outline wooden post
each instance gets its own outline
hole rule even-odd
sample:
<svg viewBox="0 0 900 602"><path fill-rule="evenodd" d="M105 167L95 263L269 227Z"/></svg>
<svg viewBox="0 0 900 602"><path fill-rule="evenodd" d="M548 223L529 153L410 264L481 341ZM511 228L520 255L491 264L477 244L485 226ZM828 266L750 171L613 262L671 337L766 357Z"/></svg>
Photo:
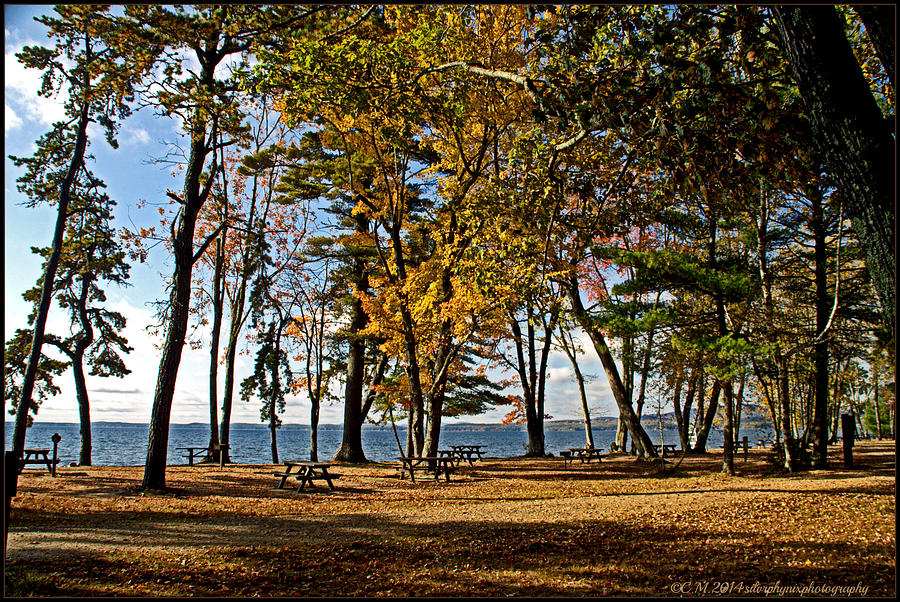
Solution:
<svg viewBox="0 0 900 602"><path fill-rule="evenodd" d="M220 469L224 469L226 452L231 446L227 444L219 444L214 446L215 449L219 451L219 463Z"/></svg>
<svg viewBox="0 0 900 602"><path fill-rule="evenodd" d="M853 414L841 414L842 437L844 458L844 464L846 468L853 468L852 450L855 436L855 426Z"/></svg>
<svg viewBox="0 0 900 602"><path fill-rule="evenodd" d="M58 444L61 440L61 436L57 433L54 433L51 438L53 445L53 450L51 464L51 476L56 477L56 467L58 460Z"/></svg>

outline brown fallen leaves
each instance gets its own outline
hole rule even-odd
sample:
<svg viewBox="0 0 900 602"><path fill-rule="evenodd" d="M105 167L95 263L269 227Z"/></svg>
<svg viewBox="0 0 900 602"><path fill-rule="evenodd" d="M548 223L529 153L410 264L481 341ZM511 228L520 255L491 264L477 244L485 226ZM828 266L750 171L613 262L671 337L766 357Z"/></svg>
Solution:
<svg viewBox="0 0 900 602"><path fill-rule="evenodd" d="M760 595L762 587L776 588L773 595L822 595L823 588L857 588L854 595L889 596L895 594L895 476L893 443L863 442L856 448L855 470L843 470L835 447L831 470L790 475L778 474L766 460L766 450L753 450L749 462L737 461L738 477L722 475L717 454L686 459L675 475L661 478L654 467L622 455L564 470L561 459L490 459L459 470L452 482L400 482L392 465L342 466L337 491L319 489L303 493L275 490L271 466L169 467L169 492L141 494L141 467L62 468L58 479L32 469L22 476L11 516L5 579L7 595L70 596L451 596Z"/></svg>

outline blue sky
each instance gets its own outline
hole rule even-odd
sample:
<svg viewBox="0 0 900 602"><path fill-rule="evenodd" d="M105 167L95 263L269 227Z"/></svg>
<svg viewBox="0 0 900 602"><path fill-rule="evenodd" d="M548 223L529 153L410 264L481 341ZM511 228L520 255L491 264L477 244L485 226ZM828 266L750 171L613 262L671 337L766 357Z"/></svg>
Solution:
<svg viewBox="0 0 900 602"><path fill-rule="evenodd" d="M50 6L4 5L5 88L4 137L5 182L4 197L4 334L6 338L25 325L30 308L20 296L35 284L40 272L40 262L29 248L49 246L56 218L52 208L24 208L15 180L23 173L9 160L8 155L29 156L34 150L34 141L62 116L62 100L38 97L40 73L20 66L13 55L24 45L42 44L46 39L44 28L32 20L34 16L50 10ZM125 360L132 373L121 379L88 377L93 421L149 422L160 354L156 341L144 330L153 320L153 309L148 303L164 297L164 285L173 264L161 246L151 252L148 263L132 265L130 287L108 289L108 305L125 315L128 321L125 334L134 350ZM165 189L179 187L167 168L151 162L165 153L165 143L177 140L180 134L174 121L139 112L122 124L119 150L112 150L99 135L94 137L90 150L97 159L90 168L106 182L108 195L117 202L116 227L157 225L155 206L166 203ZM192 350L186 347L180 368L172 414L172 423L208 422L208 349ZM578 391L568 360L561 352L552 354L549 371L547 411L555 419L580 418L581 412ZM599 360L584 337L586 353L580 360L582 371L597 376L589 390L589 401L595 415L617 415ZM78 422L71 371L57 378L61 393L43 404L37 416L38 421ZM309 424L309 405L304 397L289 398L283 422ZM259 423L258 403L234 400L232 422ZM48 332L67 333L67 320L54 302L48 323ZM340 405L323 406L320 423L341 423L343 410ZM461 421L500 422L506 408L477 417L465 417ZM246 377L253 356L238 356L237 381ZM137 208L141 200L148 202L144 208Z"/></svg>

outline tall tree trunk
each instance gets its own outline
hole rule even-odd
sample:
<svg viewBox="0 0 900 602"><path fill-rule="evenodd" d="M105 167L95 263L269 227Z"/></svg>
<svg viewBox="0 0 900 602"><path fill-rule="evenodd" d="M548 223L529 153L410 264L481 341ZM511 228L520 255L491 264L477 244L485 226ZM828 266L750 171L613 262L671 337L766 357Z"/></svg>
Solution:
<svg viewBox="0 0 900 602"><path fill-rule="evenodd" d="M280 316L276 327L275 320L269 325L270 333L268 339L269 341L274 335L275 343L273 351L274 355L274 361L269 364L274 366L271 375L272 380L271 391L271 396L269 402L269 417L270 445L273 464L279 464L279 457L277 443L277 430L278 426L277 405L279 394L281 389L280 384L280 359L281 355L280 348L282 330L286 322L281 316L281 310L279 306L278 311ZM277 333L274 332L277 326Z"/></svg>
<svg viewBox="0 0 900 602"><path fill-rule="evenodd" d="M235 298L232 302L230 319L229 338L226 351L225 379L222 403L222 415L219 440L222 447L220 451L219 463L230 462L230 451L228 447L230 443L230 427L234 393L234 383L235 363L240 332L244 322L245 314L244 310L246 289L246 281L248 276L246 272L239 285L239 290Z"/></svg>
<svg viewBox="0 0 900 602"><path fill-rule="evenodd" d="M18 458L23 456L29 412L37 408L32 399L50 305L53 297L53 289L60 258L73 185L79 169L83 166L87 140L87 128L90 121L87 101L81 105L72 157L61 185L57 205L57 215L50 255L47 260L42 285L40 301L36 311L30 353L22 384L21 393L17 407L12 446L12 450Z"/></svg>
<svg viewBox="0 0 900 602"><path fill-rule="evenodd" d="M407 434L407 455L414 456L419 456L423 454L425 436L424 429L425 397L421 377L421 369L418 356L418 342L415 335L414 322L409 306L409 301L406 294L401 290L397 292L400 299L399 307L403 328L406 361L405 370L410 393L409 423ZM389 227L391 246L396 272L394 283L405 283L407 279L406 265L400 231L401 225L395 222Z"/></svg>
<svg viewBox="0 0 900 602"><path fill-rule="evenodd" d="M741 429L741 422L744 396L746 377L746 372L742 371L740 378L740 383L737 392L734 397L734 426L735 442L739 440Z"/></svg>
<svg viewBox="0 0 900 602"><path fill-rule="evenodd" d="M310 418L310 461L318 461L318 429L320 413L320 397L316 395L315 399L311 399Z"/></svg>
<svg viewBox="0 0 900 602"><path fill-rule="evenodd" d="M820 469L827 469L828 421L829 342L826 338L816 339L814 346L814 413L812 421L812 449L813 468ZM810 199L812 207L810 225L814 237L816 334L819 338L828 325L830 315L831 301L828 289L827 274L827 262L826 233L822 194L816 189Z"/></svg>
<svg viewBox="0 0 900 602"><path fill-rule="evenodd" d="M424 455L431 456L437 456L438 452L444 395L442 391L430 391L426 396L427 418L425 432L425 439L423 445Z"/></svg>
<svg viewBox="0 0 900 602"><path fill-rule="evenodd" d="M446 319L441 323L440 344L431 363L431 386L427 397L428 419L426 427L426 437L423 445L426 455L437 456L439 444L443 407L447 381L449 374L449 365L455 354L453 347L453 325L450 319ZM444 268L441 276L442 305L446 306L452 300L454 292L452 281L452 274L450 268ZM455 213L452 213L450 239L452 243L452 232L455 227Z"/></svg>
<svg viewBox="0 0 900 602"><path fill-rule="evenodd" d="M279 464L279 457L277 443L277 430L278 426L277 422L277 418L275 414L275 400L273 399L270 403L269 428L270 434L270 450L273 464Z"/></svg>
<svg viewBox="0 0 900 602"><path fill-rule="evenodd" d="M310 452L309 456L311 461L318 461L318 426L322 393L324 341L325 317L325 308L320 305L311 313L311 322L315 325L306 336L307 351L306 356L306 374L307 392L310 402ZM317 319L316 312L320 312Z"/></svg>
<svg viewBox="0 0 900 602"><path fill-rule="evenodd" d="M612 445L612 451L617 451L624 452L627 450L628 436L628 428L624 418L620 412L618 419L615 436Z"/></svg>
<svg viewBox="0 0 900 602"><path fill-rule="evenodd" d="M80 426L80 445L79 464L83 466L92 466L92 444L90 410L90 405L86 383L83 362L84 351L82 350L74 355L72 359L72 365L76 390L76 396L78 403Z"/></svg>
<svg viewBox="0 0 900 602"><path fill-rule="evenodd" d="M784 468L790 472L798 471L799 465L797 458L797 445L794 433L789 392L788 360L779 349L775 354L775 360L778 372L777 381L778 400L781 413L782 439L782 446L784 458Z"/></svg>
<svg viewBox="0 0 900 602"><path fill-rule="evenodd" d="M351 306L350 337L344 400L344 413L343 436L341 445L333 457L334 461L340 461L356 463L363 463L367 462L362 446L361 437L362 422L361 418L362 398L365 379L365 341L356 336L366 325L368 318L359 299L355 299Z"/></svg>
<svg viewBox="0 0 900 602"><path fill-rule="evenodd" d="M224 246L226 234L224 227L216 243L216 254L213 281L213 320L211 330L210 357L209 390L210 433L209 446L211 460L218 461L218 454L217 447L220 443L218 431L218 387L217 380L219 356L218 357L223 312L224 294L222 283L224 276Z"/></svg>
<svg viewBox="0 0 900 602"><path fill-rule="evenodd" d="M546 383L547 367L549 359L549 354L552 344L552 338L559 315L559 307L552 307L550 314L550 319L549 323L545 323L545 330L538 369L538 375L536 402L536 408L541 434L541 446L544 447L544 421L546 414L545 408L546 392Z"/></svg>
<svg viewBox="0 0 900 602"><path fill-rule="evenodd" d="M845 34L843 23L834 6L774 6L772 10L785 55L792 70L811 121L813 138L844 196L848 214L866 255L866 265L880 300L885 323L895 336L895 301L896 281L895 258L895 149L894 132L879 108ZM889 25L872 33L886 32L890 37L889 46L895 54L894 25Z"/></svg>
<svg viewBox="0 0 900 602"><path fill-rule="evenodd" d="M881 416L879 401L879 387L878 382L876 377L874 384L874 406L876 419L875 421L877 432L877 438L881 441L883 437L882 433Z"/></svg>
<svg viewBox="0 0 900 602"><path fill-rule="evenodd" d="M575 367L576 379L579 389L580 398L582 409L586 441L586 447L593 448L595 447L591 424L590 411L586 394L584 378L577 366L577 363L573 364Z"/></svg>
<svg viewBox="0 0 900 602"><path fill-rule="evenodd" d="M350 305L349 347L348 351L347 372L344 395L344 418L342 443L333 457L334 460L355 463L364 463L368 461L362 446L362 418L363 392L365 376L365 342L358 335L368 324L368 316L357 296ZM354 261L354 286L359 292L364 294L368 291L369 285L365 263L357 257ZM356 232L368 232L368 222L361 217L357 217Z"/></svg>
<svg viewBox="0 0 900 602"><path fill-rule="evenodd" d="M383 380L388 364L389 365L390 359L388 355L379 351L378 356L379 358L372 375L369 381L360 416L360 421L363 425L377 396L376 388L380 385Z"/></svg>
<svg viewBox="0 0 900 602"><path fill-rule="evenodd" d="M529 305L529 319L527 323L527 361L526 370L529 380L531 395L529 402L529 411L526 415L527 419L527 427L529 438L528 456L542 457L546 454L543 424L543 416L538 409L538 396L537 385L538 373L536 355L536 338L532 320L533 314L533 306Z"/></svg>
<svg viewBox="0 0 900 602"><path fill-rule="evenodd" d="M542 410L543 378L545 371L539 364L537 353L537 342L534 328L531 319L527 320L526 332L524 337L517 319L513 315L510 322L513 334L517 357L517 371L519 375L522 387L528 440L525 456L530 457L544 457L546 454L544 432L544 414ZM532 307L529 303L527 310L530 318L532 313Z"/></svg>
<svg viewBox="0 0 900 602"><path fill-rule="evenodd" d="M690 412L690 404L692 402L690 390L691 386L689 383L689 395L683 408L681 404L681 399L684 380L684 373L683 369L679 369L673 389L673 406L679 438L682 450L689 450L690 445L688 429Z"/></svg>
<svg viewBox="0 0 900 602"><path fill-rule="evenodd" d="M632 335L626 334L622 339L622 382L628 404L633 407L634 379L635 368L634 364L633 341ZM623 452L627 451L627 436L628 432L624 417L620 414L618 422L614 450ZM641 410L635 412L639 422L641 418ZM633 440L631 446L633 455L635 451L635 445Z"/></svg>
<svg viewBox="0 0 900 602"><path fill-rule="evenodd" d="M367 462L362 444L362 424L363 390L365 375L365 341L359 338L359 334L367 325L368 317L358 297L352 300L350 304L349 342L347 366L347 374L344 393L344 413L342 443L334 455L333 460L357 463ZM354 256L351 283L355 290L363 294L369 291L369 282L366 262L362 257ZM370 224L367 218L357 214L354 218L355 233L368 236Z"/></svg>
<svg viewBox="0 0 900 602"><path fill-rule="evenodd" d="M718 402L721 392L722 384L718 379L714 379L708 405L700 418L700 427L697 433L693 449L696 453L707 453L707 447L708 437L718 410Z"/></svg>
<svg viewBox="0 0 900 602"><path fill-rule="evenodd" d="M692 429L691 433L693 442L692 445L692 451L696 451L696 441L699 434L702 429L702 424L705 418L706 412L706 375L704 369L700 366L697 389L697 397L698 403L697 410L694 416Z"/></svg>
<svg viewBox="0 0 900 602"><path fill-rule="evenodd" d="M233 404L235 381L235 362L240 334L249 312L245 312L245 306L248 282L256 266L254 259L258 252L255 241L247 240L240 258L240 275L235 296L231 300L229 338L226 350L225 380L222 403L222 418L219 439L221 445L219 463L230 462L230 422ZM253 177L250 208L246 224L248 231L253 231L256 226L261 224L260 239L264 239L264 229L267 210L264 210L260 218L256 217L259 181ZM281 324L275 337L280 339ZM276 373L278 371L276 358Z"/></svg>
<svg viewBox="0 0 900 602"><path fill-rule="evenodd" d="M586 311L581 300L577 277L573 275L569 280L567 293L570 300L575 318L591 339L609 380L610 387L619 410L620 416L624 417L626 426L630 435L635 442L639 456L653 458L658 456L649 437L641 425L627 397L613 357L603 335L595 326Z"/></svg>
<svg viewBox="0 0 900 602"><path fill-rule="evenodd" d="M652 345L655 329L652 328L648 333L647 344L643 351L640 372L640 378L638 386L638 395L635 403L636 407L636 415L641 418L646 395L646 387L650 371L652 355ZM659 293L656 300L658 305L659 299Z"/></svg>
<svg viewBox="0 0 900 602"><path fill-rule="evenodd" d="M201 190L201 182L206 157L211 153L215 132L207 138L206 123L196 115L192 125L190 147L185 175L181 213L173 232L174 269L169 304L169 317L159 367L150 420L148 450L142 485L144 489L159 490L165 489L165 478L171 410L180 362L185 342L189 315L192 271L195 260L193 242L198 214L209 194L212 177ZM213 89L216 49L204 51L200 77L201 85L206 89Z"/></svg>
<svg viewBox="0 0 900 602"><path fill-rule="evenodd" d="M185 341L189 311L191 284L191 273L194 261L192 244L197 212L187 205L178 226L174 243L175 267L172 281L173 285L170 300L170 315L159 368L150 422L148 450L142 486L146 489L165 490L165 475L167 459L167 449L171 409L179 366Z"/></svg>
<svg viewBox="0 0 900 602"><path fill-rule="evenodd" d="M583 374L577 361L576 353L577 353L574 343L571 339L569 333L561 332L560 337L561 346L572 365L579 391L583 415L583 422L585 431L586 445L591 448L595 447L591 426L590 411L586 393L585 382Z"/></svg>
<svg viewBox="0 0 900 602"><path fill-rule="evenodd" d="M722 383L722 391L725 403L725 423L722 429L722 472L732 475L734 474L734 383L729 379Z"/></svg>
<svg viewBox="0 0 900 602"><path fill-rule="evenodd" d="M77 307L81 329L80 335L75 343L74 349L71 357L76 390L76 397L79 409L80 431L81 442L79 464L83 466L92 466L92 444L90 410L90 405L84 370L84 357L87 350L94 341L94 332L87 309L87 300L94 277L93 274L87 274L82 279L80 292L77 303Z"/></svg>
<svg viewBox="0 0 900 602"><path fill-rule="evenodd" d="M440 433L448 372L448 364L451 360L450 356L454 351L449 347L452 340L451 324L446 321L442 338L444 343L435 356L432 369L432 384L427 394L428 419L426 425L426 436L423 446L424 454L430 456L438 456Z"/></svg>
<svg viewBox="0 0 900 602"><path fill-rule="evenodd" d="M543 456L542 436L543 430L538 430L536 413L535 396L530 375L528 368L529 364L525 358L526 343L518 321L515 316L510 316L510 325L513 335L513 340L517 358L516 367L523 393L523 400L528 440L526 451L526 456ZM533 331L529 325L529 338L528 347L533 346Z"/></svg>
<svg viewBox="0 0 900 602"><path fill-rule="evenodd" d="M722 427L722 472L732 475L734 474L734 385L730 378L722 382L722 391L725 404L725 423Z"/></svg>
<svg viewBox="0 0 900 602"><path fill-rule="evenodd" d="M734 460L734 415L733 382L731 378L727 378L722 383L722 388L724 400L723 451L723 464L722 471L730 475L735 475ZM724 301L719 295L716 301L718 329L719 336L724 338L728 333L725 315Z"/></svg>

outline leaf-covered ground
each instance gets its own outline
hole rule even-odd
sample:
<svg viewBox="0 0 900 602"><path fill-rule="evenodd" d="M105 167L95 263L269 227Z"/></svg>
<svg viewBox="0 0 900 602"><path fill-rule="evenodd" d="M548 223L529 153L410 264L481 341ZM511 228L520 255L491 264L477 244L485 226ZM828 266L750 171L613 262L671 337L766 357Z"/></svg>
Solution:
<svg viewBox="0 0 900 602"><path fill-rule="evenodd" d="M722 475L719 454L685 459L675 474L661 475L658 468L621 455L564 469L561 459L488 459L460 469L451 482L399 480L393 465L339 466L338 490L284 491L274 489L273 466L255 465L170 467L167 472L168 493L140 493L143 467L64 467L56 479L32 468L22 474L11 514L5 573L5 594L19 596L568 596L723 596L893 596L895 592L895 450L892 442L860 442L855 451L855 469L843 470L839 447L832 448L832 470L787 475L776 471L762 448L737 461L738 476Z"/></svg>

